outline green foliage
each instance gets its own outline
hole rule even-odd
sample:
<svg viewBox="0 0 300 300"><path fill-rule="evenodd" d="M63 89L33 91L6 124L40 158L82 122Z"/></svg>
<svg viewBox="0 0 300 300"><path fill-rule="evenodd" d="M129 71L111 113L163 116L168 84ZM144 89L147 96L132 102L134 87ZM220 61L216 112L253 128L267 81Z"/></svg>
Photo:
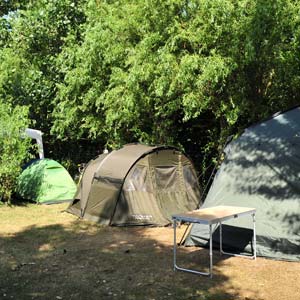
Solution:
<svg viewBox="0 0 300 300"><path fill-rule="evenodd" d="M138 141L159 144L173 144L185 150L198 162L204 162L202 168L219 154L221 147L229 134L235 134L250 124L262 119L279 110L286 109L299 102L300 86L300 52L300 2L290 0L265 1L261 0L169 0L161 1L138 0L101 1L85 0L39 0L35 1L6 1L0 24L0 37L4 42L0 43L0 97L13 105L29 105L30 118L36 121L37 128L44 131L49 153L64 160L76 162L89 159L84 154L106 146L114 148L127 142Z"/></svg>
<svg viewBox="0 0 300 300"><path fill-rule="evenodd" d="M16 187L16 181L21 172L21 166L30 156L29 152L30 146L30 140L24 137L24 129L29 126L28 113L28 108L17 106L13 108L9 105L5 104L0 101L0 200L7 201L9 202Z"/></svg>
<svg viewBox="0 0 300 300"><path fill-rule="evenodd" d="M77 34L78 30L77 28L84 19L84 15L78 1L42 0L40 1L29 1L23 10L18 10L10 14L6 20L10 29L8 31L9 37L8 42L0 54L1 59L0 62L1 75L0 80L0 93L1 97L10 103L22 105L26 104L30 106L30 117L37 121L40 129L48 133L52 124L50 115L52 110L52 100L55 96L56 92L56 85L62 80L59 69L55 63L56 56L61 52L64 40L69 33Z"/></svg>
<svg viewBox="0 0 300 300"><path fill-rule="evenodd" d="M33 0L2 0L0 4L0 17L3 16L8 15L8 14L24 7L25 7L25 4L32 1Z"/></svg>
<svg viewBox="0 0 300 300"><path fill-rule="evenodd" d="M18 105L27 105L29 108L29 115L30 119L35 121L36 128L44 132L44 136L46 155L51 155L54 159L58 157L63 160L64 156L69 156L68 151L75 152L66 145L65 147L57 147L57 142L54 136L49 133L53 123L52 114L54 106L53 100L57 92L57 85L64 80L60 71L61 67L56 62L56 57L62 50L67 36L71 35L78 40L80 39L80 24L85 21L85 17L83 8L85 1L55 0L41 0L37 1L23 1L22 5L14 6L15 1L8 1L11 7L3 21L3 25L0 31L1 36L5 36L6 40L0 48L0 99L13 106ZM59 153L58 148L64 151ZM53 157L53 152L57 155Z"/></svg>
<svg viewBox="0 0 300 300"><path fill-rule="evenodd" d="M139 139L151 143L179 143L177 133L182 124L192 119L197 119L211 112L214 118L219 120L219 132L214 138L226 137L228 133L264 117L277 110L291 105L296 102L295 86L290 86L283 77L290 76L297 82L298 74L289 67L289 75L282 73L290 63L281 56L286 56L287 45L297 33L290 20L292 14L297 19L298 7L291 1L276 1L271 3L242 1L200 0L202 1L145 1L91 2L87 9L87 21L82 43L70 43L59 56L59 61L66 78L59 86L56 100L54 132L75 137L87 136L92 139L99 138L106 140L110 144ZM293 59L293 63L299 64L297 56L298 49L288 57Z"/></svg>

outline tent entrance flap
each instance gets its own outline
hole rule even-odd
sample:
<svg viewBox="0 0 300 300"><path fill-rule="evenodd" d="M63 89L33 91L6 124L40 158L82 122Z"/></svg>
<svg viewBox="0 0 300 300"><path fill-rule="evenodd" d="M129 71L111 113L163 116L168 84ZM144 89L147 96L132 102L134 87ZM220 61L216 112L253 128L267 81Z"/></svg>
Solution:
<svg viewBox="0 0 300 300"><path fill-rule="evenodd" d="M93 181L93 188L91 189L85 209L83 212L84 216L86 212L95 220L102 219L102 223L109 224L113 214L117 201L119 194L120 189L122 185L122 181L114 179L99 177L95 177Z"/></svg>

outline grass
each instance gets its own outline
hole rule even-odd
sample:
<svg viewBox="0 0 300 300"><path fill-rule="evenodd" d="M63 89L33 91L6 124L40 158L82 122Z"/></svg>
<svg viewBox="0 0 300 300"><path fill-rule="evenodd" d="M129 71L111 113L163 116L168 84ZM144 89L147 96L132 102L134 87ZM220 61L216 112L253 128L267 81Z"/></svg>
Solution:
<svg viewBox="0 0 300 300"><path fill-rule="evenodd" d="M0 207L0 299L110 299L147 300L176 299L221 300L238 299L251 300L268 299L277 300L300 299L300 264L269 260L259 258L255 261L239 258L220 257L216 252L214 256L214 279L178 272L172 270L172 245L173 233L172 228L150 228L140 227L128 228L106 227L80 220L64 211L66 204L46 206L30 204L26 206ZM180 263L190 267L196 268L207 264L207 249L191 248L181 248L178 256Z"/></svg>

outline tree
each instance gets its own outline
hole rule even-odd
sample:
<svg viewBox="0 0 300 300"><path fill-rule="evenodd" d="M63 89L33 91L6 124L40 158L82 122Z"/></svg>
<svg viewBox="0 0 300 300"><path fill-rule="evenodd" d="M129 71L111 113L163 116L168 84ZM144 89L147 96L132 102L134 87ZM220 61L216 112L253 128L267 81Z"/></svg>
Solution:
<svg viewBox="0 0 300 300"><path fill-rule="evenodd" d="M277 0L270 3L263 1L204 0L194 1L145 1L116 1L91 2L86 11L87 18L82 35L83 41L79 43L72 42L64 48L59 57L59 62L65 75L62 83L58 85L54 114L55 122L52 131L77 138L85 136L91 139L101 139L112 145L137 140L153 143L169 143L183 146L190 145L181 135L188 129L191 137L199 138L198 148L210 152L223 143L227 136L280 109L289 107L298 101L298 88L290 82L297 82L298 74L291 67L299 64L297 45L297 17L300 6L292 1ZM197 123L201 123L203 130L199 131ZM283 73L288 68L288 74ZM186 128L192 124L193 128Z"/></svg>
<svg viewBox="0 0 300 300"><path fill-rule="evenodd" d="M67 154L60 152L54 136L50 136L50 130L53 122L51 113L54 107L53 100L56 96L57 86L63 79L59 64L56 66L56 58L62 50L67 36L72 35L78 40L80 37L80 24L85 21L85 16L83 10L85 1L55 0L40 0L38 1L24 1L23 6L11 6L6 18L2 19L6 26L2 27L6 37L6 41L0 50L0 98L13 106L17 105L29 107L29 118L35 121L36 128L44 132L45 148L48 155L56 154L54 158L59 156L62 161Z"/></svg>
<svg viewBox="0 0 300 300"><path fill-rule="evenodd" d="M288 108L299 102L299 15L300 5L297 1L287 0L263 1L235 0L169 0L161 1L138 0L100 1L76 0L39 0L16 6L2 21L0 34L6 41L0 50L0 97L13 105L29 105L31 118L36 120L36 126L44 132L52 155L59 148L59 157L68 156L73 160L83 159L84 148L93 142L99 149L105 145L114 148L127 142L140 141L148 143L176 145L185 150L200 162L205 162L217 157L228 135L237 133L249 125L279 110ZM77 147L81 151L68 151L71 145ZM11 4L16 1L5 1ZM56 134L60 141L54 138Z"/></svg>
<svg viewBox="0 0 300 300"><path fill-rule="evenodd" d="M12 194L14 193L17 179L21 172L23 163L30 158L30 140L24 137L25 128L27 128L30 123L28 116L28 108L18 106L14 108L10 105L4 103L0 101L0 178L0 200L10 202Z"/></svg>

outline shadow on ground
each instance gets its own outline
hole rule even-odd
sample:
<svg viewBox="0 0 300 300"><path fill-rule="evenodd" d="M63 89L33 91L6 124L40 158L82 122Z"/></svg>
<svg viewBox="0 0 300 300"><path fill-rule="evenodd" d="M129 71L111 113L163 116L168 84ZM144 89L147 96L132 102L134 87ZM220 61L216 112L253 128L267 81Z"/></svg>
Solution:
<svg viewBox="0 0 300 300"><path fill-rule="evenodd" d="M31 226L18 233L4 236L0 236L0 299L129 299L197 299L201 300L238 299L238 294L225 292L224 284L229 279L218 271L219 256L215 254L215 275L213 279L180 272L174 272L172 268L172 243L160 242L146 233L148 229L142 228L127 228L105 227L75 220L70 226L52 225L41 227ZM200 265L207 265L208 259L207 250L181 248L177 259L186 266L196 268Z"/></svg>

